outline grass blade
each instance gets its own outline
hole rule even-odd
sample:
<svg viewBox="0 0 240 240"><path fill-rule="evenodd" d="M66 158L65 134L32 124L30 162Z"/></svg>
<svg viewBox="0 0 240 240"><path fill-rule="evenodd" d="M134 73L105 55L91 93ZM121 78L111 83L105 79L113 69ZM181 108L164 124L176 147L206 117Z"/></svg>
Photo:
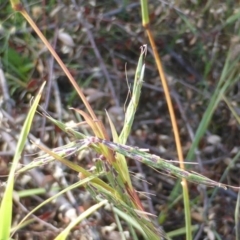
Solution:
<svg viewBox="0 0 240 240"><path fill-rule="evenodd" d="M134 118L137 108L138 105L142 87L145 69L145 64L143 64L143 58L146 54L147 50L147 46L145 44L141 49L141 53L139 59L135 75L134 83L131 100L126 111L125 117L124 126L119 137L120 143L125 144L131 131Z"/></svg>
<svg viewBox="0 0 240 240"><path fill-rule="evenodd" d="M88 177L64 189L53 196L47 199L41 203L27 214L18 224L13 230L12 228L12 234L13 236L15 232L23 226L27 219L29 217L35 212L39 209L45 205L49 203L55 199L59 196L71 190L86 184L98 176L93 175L93 176Z"/></svg>
<svg viewBox="0 0 240 240"><path fill-rule="evenodd" d="M238 74L236 74L237 69L233 69L239 59L239 58L233 62L230 61L231 55L230 53L226 60L219 82L213 94L206 110L200 123L196 132L194 140L186 158L188 161L193 159L195 150L196 150L201 139L205 133L210 121L217 106L222 99L222 97L226 92L232 84L238 80Z"/></svg>
<svg viewBox="0 0 240 240"><path fill-rule="evenodd" d="M108 201L106 200L102 200L102 201L94 205L85 211L77 218L68 225L55 239L56 240L65 240L67 237L69 233L77 224L90 215L98 209L105 205Z"/></svg>
<svg viewBox="0 0 240 240"><path fill-rule="evenodd" d="M32 122L39 102L41 97L41 94L43 90L45 83L43 83L30 109L21 131L13 160L8 179L6 186L6 188L1 202L0 213L1 218L5 220L0 222L0 239L9 239L10 229L11 229L12 215L12 204L13 192L14 180L15 172L17 168L26 140L31 127Z"/></svg>
<svg viewBox="0 0 240 240"><path fill-rule="evenodd" d="M240 216L239 218L240 214L239 216L240 204L240 190L239 188L237 201L236 205L235 210L235 222L236 236L236 240L238 240L240 238L239 225L239 220Z"/></svg>

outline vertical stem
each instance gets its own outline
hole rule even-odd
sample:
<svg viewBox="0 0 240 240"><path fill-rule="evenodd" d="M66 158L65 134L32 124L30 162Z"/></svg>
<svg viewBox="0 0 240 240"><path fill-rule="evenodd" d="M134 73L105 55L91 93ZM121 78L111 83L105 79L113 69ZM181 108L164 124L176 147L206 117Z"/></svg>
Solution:
<svg viewBox="0 0 240 240"><path fill-rule="evenodd" d="M149 16L148 9L147 0L141 0L142 16L142 23L147 33L154 55L154 56L159 73L164 91L166 100L168 107L172 125L174 134L177 151L181 169L184 169L183 155L180 138L177 124L172 102L169 91L169 89L165 76L161 62L153 36L149 26ZM184 204L185 217L186 231L186 239L188 240L192 240L191 223L190 211L189 196L187 182L185 179L182 179L182 182L181 182L183 190Z"/></svg>

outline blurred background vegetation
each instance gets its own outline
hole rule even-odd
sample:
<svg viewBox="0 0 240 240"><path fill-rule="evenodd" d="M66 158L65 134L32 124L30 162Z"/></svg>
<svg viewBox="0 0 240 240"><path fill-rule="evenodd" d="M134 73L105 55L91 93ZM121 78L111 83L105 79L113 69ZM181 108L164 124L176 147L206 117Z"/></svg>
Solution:
<svg viewBox="0 0 240 240"><path fill-rule="evenodd" d="M239 184L240 116L239 56L240 50L240 7L237 1L199 1L170 1L154 0L149 2L151 26L162 60L173 100L186 160L194 160L198 165L191 165L191 169L217 181L236 186ZM24 0L24 6L62 59L84 92L99 118L108 126L105 110L109 113L118 131L123 126L125 103L133 80L138 59L140 46L148 43L141 21L140 1L125 0L57 1L32 1ZM1 132L11 129L11 139L2 134L0 141L0 175L7 175L10 162L14 153L14 143L25 119L32 96L36 93L43 82L48 81L41 104L45 110L57 119L69 123L83 121L69 107L83 109L83 105L67 78L39 39L20 14L14 13L8 1L2 0L0 4L1 110ZM167 106L150 47L149 46L146 62L145 81L129 144L148 149L153 153L167 159L176 159L177 157ZM239 218L236 205L238 192L233 190L208 189L190 183L191 215L195 228L194 239L236 239L236 230ZM153 194L150 199L140 194L143 205L147 211L158 216L158 222L166 232L176 232L174 239L184 239L184 214L181 194L173 192L177 179L170 178L144 166L138 166L133 160L129 160L129 169L134 173L133 182L135 189ZM45 165L37 170L44 176L44 180L34 179L38 175L33 175L31 180L24 177L15 186L16 191L45 187L70 185L78 178L74 172L69 169L64 169L65 183L57 181L57 167ZM50 148L58 147L69 142L64 133L40 116L36 115L31 133L31 139L39 139ZM120 239L118 231L114 226L114 216L107 210L102 210L84 223L94 229L98 236L91 239ZM40 210L37 214L57 228L63 228L66 224L66 217L59 206L52 204ZM28 226L17 234L20 239L28 239L29 234L37 239L52 239L52 233L36 223ZM74 202L68 199L64 204L73 205L77 208L86 209L93 203L91 197L83 188L74 190ZM30 209L46 198L45 193L28 195L21 199L21 204ZM72 160L89 169L93 165L91 155L87 154L77 157ZM186 158L192 143L199 136L203 134L193 157ZM28 146L25 151L26 158L33 159L32 155L39 151ZM17 205L14 210L15 221L22 212ZM201 128L200 121L210 118L205 128ZM77 228L68 239L77 239ZM81 131L88 132L87 128L83 127ZM138 179L147 180L147 185Z"/></svg>

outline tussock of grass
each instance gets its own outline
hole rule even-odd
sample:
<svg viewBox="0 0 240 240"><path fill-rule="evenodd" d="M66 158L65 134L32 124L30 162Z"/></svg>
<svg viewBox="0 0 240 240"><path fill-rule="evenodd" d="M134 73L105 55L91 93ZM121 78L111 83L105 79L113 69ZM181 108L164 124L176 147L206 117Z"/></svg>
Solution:
<svg viewBox="0 0 240 240"><path fill-rule="evenodd" d="M139 4L124 1L122 5L113 4L107 1L99 2L94 6L87 2L82 5L58 7L53 1L39 6L35 4L24 7L16 0L11 2L13 9L19 12L13 14L10 5L3 7L7 14L2 25L4 35L1 53L3 68L0 73L2 87L4 91L3 100L15 99L17 106L7 105L7 114L3 108L4 117L8 119L14 134L18 130L15 125L20 123L10 117L25 114L25 103L29 103L29 94L35 96L17 142L1 204L0 213L0 239L22 238L25 230L31 234L37 234L33 227L36 222L47 236L38 234L39 238L63 239L74 238L75 231L84 236L83 226L88 226L88 235L95 236L94 228L109 229L111 223L116 222L116 227L111 226L108 237L102 233L101 237L128 239L128 234L134 239L192 239L194 235L205 239L209 233L217 238L238 237L226 230L229 226L238 228L239 200L234 187L225 192L229 197L219 195L221 187L238 184L234 177L238 176L237 161L239 157L238 141L238 105L239 55L238 10L234 11L230 2L220 4L209 1L202 3L181 1L172 6L164 2L147 2L143 0ZM158 153L154 155L132 145L134 135L156 146ZM35 114L43 89L38 94L34 92L48 75L48 89L41 99L45 102L41 117ZM35 147L45 152L19 168L19 161L26 158L28 152ZM145 181L154 181L147 189L132 180L132 169L138 166L138 173ZM36 141L23 152L27 137L33 140L33 135L29 135L30 125L35 136L41 135L43 141L48 147ZM162 83L170 114L170 121L162 89L157 87L159 78L153 61L156 62L162 79L168 78ZM131 91L124 117L120 109L129 87ZM139 7L142 7L142 20L151 45L147 47L141 24ZM46 59L46 47L62 69L51 60L51 65ZM93 200L84 202L79 193L88 191ZM64 27L61 32L65 39L56 33L54 39L47 40L59 26ZM198 160L199 166L183 164L183 152L188 162ZM76 92L71 91L68 97L65 92L68 87L68 77ZM210 224L208 217L211 211L216 215L215 224ZM73 127L66 121L75 119L81 122ZM180 159L180 169L172 161L165 159ZM230 223L223 221L234 214L236 219ZM183 196L180 191L180 182L172 177L181 178L183 189ZM30 182L25 179L29 174L36 174ZM164 178L159 172L151 172L152 168L165 172ZM190 193L188 197L186 180L195 184L189 184ZM124 69L130 81L126 87ZM71 97L77 93L82 102ZM215 187L207 190L199 184ZM141 89L151 83L151 90ZM142 45L139 59L136 50ZM8 166L3 164L4 172L8 173ZM219 206L226 205L227 209L215 209ZM171 104L170 92L176 101ZM85 96L80 85L87 89ZM145 169L139 162L151 167ZM163 55L162 62L158 56L159 52ZM27 210L24 206L26 202L30 204ZM72 108L63 105L70 102ZM101 218L93 220L93 214ZM47 129L38 128L47 124ZM64 88L59 90L60 81ZM93 99L91 105L86 99ZM207 166L207 161L215 161ZM14 32L9 26L17 28ZM34 16L34 22L28 13ZM54 94L51 100L51 88ZM175 139L171 133L173 127ZM120 80L123 75L124 85ZM178 158L175 150L176 141ZM15 208L14 201L20 209ZM90 149L92 156L87 155ZM150 195L151 190L156 196ZM108 109L104 114L102 109ZM98 238L101 231L97 231Z"/></svg>

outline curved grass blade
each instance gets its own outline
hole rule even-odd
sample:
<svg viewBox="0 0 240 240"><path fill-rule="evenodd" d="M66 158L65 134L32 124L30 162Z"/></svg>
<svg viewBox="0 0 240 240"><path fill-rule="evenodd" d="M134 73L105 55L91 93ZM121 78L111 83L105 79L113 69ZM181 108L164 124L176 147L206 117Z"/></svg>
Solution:
<svg viewBox="0 0 240 240"><path fill-rule="evenodd" d="M45 82L44 82L41 87L35 99L34 100L32 105L27 116L21 131L13 160L8 179L6 186L6 188L1 202L0 213L1 218L5 220L0 222L0 239L9 239L10 229L11 229L12 213L12 202L13 194L14 178L15 174L21 155L22 151L23 151L26 140L31 127L32 122L39 102L41 97L42 92L45 84Z"/></svg>
<svg viewBox="0 0 240 240"><path fill-rule="evenodd" d="M12 229L12 235L22 226L24 226L24 223L27 219L29 217L35 212L43 206L51 202L59 196L65 193L66 192L81 186L86 184L98 176L94 175L86 178L75 183L59 192L53 196L47 199L32 210L19 222L17 226Z"/></svg>
<svg viewBox="0 0 240 240"><path fill-rule="evenodd" d="M235 229L236 229L235 231L236 235L236 239L240 239L240 231L239 229L240 225L239 221L240 217L239 213L240 207L240 188L238 192L237 202L236 204L234 218L235 216Z"/></svg>
<svg viewBox="0 0 240 240"><path fill-rule="evenodd" d="M79 223L87 217L103 206L109 201L106 200L102 200L102 201L96 204L89 208L80 215L65 228L55 239L56 240L65 240L72 229Z"/></svg>

